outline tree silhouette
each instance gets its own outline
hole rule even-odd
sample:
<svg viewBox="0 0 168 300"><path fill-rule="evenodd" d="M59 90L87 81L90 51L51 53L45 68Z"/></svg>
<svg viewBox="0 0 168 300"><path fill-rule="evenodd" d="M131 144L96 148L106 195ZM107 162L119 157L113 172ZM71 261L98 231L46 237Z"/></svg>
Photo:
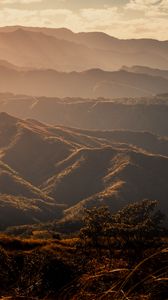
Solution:
<svg viewBox="0 0 168 300"><path fill-rule="evenodd" d="M161 241L160 237L164 231L163 223L164 215L157 209L158 201L144 200L143 201L131 204L125 207L121 210L114 214L110 212L108 208L104 207L94 208L90 210L85 210L84 217L84 226L80 232L80 238L84 243L85 249L89 247L94 247L99 255L103 239L108 247L111 256L114 250L111 246L113 240L113 248L117 247L123 250L129 250L136 251L136 255L142 256L141 255L143 252L144 247L147 248L151 246L153 247Z"/></svg>

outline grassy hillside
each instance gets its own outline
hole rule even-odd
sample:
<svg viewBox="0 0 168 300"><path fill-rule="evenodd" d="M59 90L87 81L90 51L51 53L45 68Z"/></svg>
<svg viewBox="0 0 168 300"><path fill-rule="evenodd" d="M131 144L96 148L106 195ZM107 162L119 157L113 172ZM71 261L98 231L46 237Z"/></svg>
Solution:
<svg viewBox="0 0 168 300"><path fill-rule="evenodd" d="M44 126L37 122L29 121L19 121L15 118L15 124L12 123L10 128L11 130L15 127L15 131L12 136L5 148L2 149L1 155L4 162L8 164L14 169L18 172L26 179L32 182L37 185L53 173L54 168L54 164L65 158L70 154L74 147L74 146L67 142L62 139L47 131L47 127L45 124ZM11 125L8 121L9 116L7 114L5 119L4 114L0 114L3 120L3 125L6 128ZM3 134L8 137L8 132L3 132ZM6 137L5 140L7 142Z"/></svg>
<svg viewBox="0 0 168 300"><path fill-rule="evenodd" d="M59 201L73 207L66 209L65 218L73 221L81 218L84 208L89 208L102 205L108 205L113 210L118 209L131 202L146 198L159 200L161 209L166 213L168 213L167 199L167 186L166 182L168 166L168 161L167 157L156 156L125 150L118 150L111 148L107 148L105 149L83 150L76 154L77 158L72 157L60 166L56 175L46 182L43 187L45 192L52 196L58 195ZM67 189L63 189L66 185Z"/></svg>
<svg viewBox="0 0 168 300"><path fill-rule="evenodd" d="M63 208L52 201L47 201L40 198L26 198L21 195L17 196L10 195L8 190L8 195L4 194L0 194L0 231L5 230L9 226L15 226L27 224L36 224L53 220L57 220L62 217Z"/></svg>
<svg viewBox="0 0 168 300"><path fill-rule="evenodd" d="M57 204L55 200L46 194L37 187L34 186L30 183L25 180L16 172L4 163L0 162L0 231L10 225L20 225L24 224L37 223L53 219L61 218L62 214L63 207Z"/></svg>
<svg viewBox="0 0 168 300"><path fill-rule="evenodd" d="M12 225L23 224L24 206L28 213L27 222L34 223L44 219L48 221L56 215L70 222L80 220L84 208L98 206L102 204L106 204L115 210L122 207L128 203L146 198L159 200L161 209L168 213L167 199L166 198L167 192L168 160L167 137L163 138L147 132L119 131L92 131L44 124L31 119L23 120L11 116L5 113L0 113L0 133L2 138L0 148L1 157L0 170L0 180L1 206L5 213L3 214L6 219L5 225ZM32 203L35 203L35 211L32 210ZM16 201L18 196L22 200ZM60 216L60 211L65 214ZM19 201L21 201L20 207L18 207ZM19 218L17 210L21 215ZM35 217L37 210L39 214ZM8 218L12 213L12 218Z"/></svg>
<svg viewBox="0 0 168 300"><path fill-rule="evenodd" d="M15 171L12 168L0 161L0 193L3 194L8 194L16 196L20 196L21 195L28 198L37 198L48 201L52 201L52 198L49 197L39 189L31 184L31 183L25 180Z"/></svg>

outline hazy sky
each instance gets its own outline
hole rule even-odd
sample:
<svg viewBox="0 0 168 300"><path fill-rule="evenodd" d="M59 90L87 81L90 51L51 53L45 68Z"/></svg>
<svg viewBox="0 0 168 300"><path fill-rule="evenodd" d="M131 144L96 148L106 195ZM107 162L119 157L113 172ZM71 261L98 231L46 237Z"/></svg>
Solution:
<svg viewBox="0 0 168 300"><path fill-rule="evenodd" d="M75 32L82 31L103 31L117 37L124 38L132 38L149 37L161 39L168 39L168 0L87 0L83 1L79 0L0 0L0 26L13 25L39 26L54 27L67 27Z"/></svg>

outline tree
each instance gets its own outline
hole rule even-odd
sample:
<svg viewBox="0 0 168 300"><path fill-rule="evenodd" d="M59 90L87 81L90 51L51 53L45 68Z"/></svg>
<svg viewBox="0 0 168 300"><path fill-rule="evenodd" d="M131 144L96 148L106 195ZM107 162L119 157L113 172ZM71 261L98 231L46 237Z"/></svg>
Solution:
<svg viewBox="0 0 168 300"><path fill-rule="evenodd" d="M94 208L90 210L85 210L84 217L84 226L80 232L80 238L84 241L85 247L91 246L96 249L99 254L101 250L101 245L102 239L105 239L111 256L113 249L111 249L111 243L112 239L115 240L114 247L116 246L121 248L124 250L129 250L131 249L136 252L137 255L141 255L145 246L147 249L152 243L152 247L160 241L160 237L164 230L163 225L164 215L157 209L158 201L143 200L143 201L131 204L125 207L121 210L114 214L111 213L107 207Z"/></svg>
<svg viewBox="0 0 168 300"><path fill-rule="evenodd" d="M130 238L134 240L138 241L142 240L143 242L148 241L152 238L160 236L163 230L162 224L164 219L164 215L157 209L158 201L151 201L146 199L140 202L134 203L127 206L113 216L114 225L112 226L118 228L119 233L124 237L125 233L126 235L125 240Z"/></svg>
<svg viewBox="0 0 168 300"><path fill-rule="evenodd" d="M80 239L84 242L85 250L88 245L89 245L94 248L95 248L98 254L101 254L99 250L100 250L100 240L105 234L105 230L107 226L107 224L111 223L111 214L107 207L100 207L98 208L94 208L90 210L86 209L84 212L84 216L83 220L84 222L84 226L80 231Z"/></svg>

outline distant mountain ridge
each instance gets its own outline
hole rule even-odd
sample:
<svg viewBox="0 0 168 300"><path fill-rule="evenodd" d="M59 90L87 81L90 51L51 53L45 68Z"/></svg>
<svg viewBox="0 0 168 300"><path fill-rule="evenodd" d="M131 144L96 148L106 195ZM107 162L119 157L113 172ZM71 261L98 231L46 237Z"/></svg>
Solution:
<svg viewBox="0 0 168 300"><path fill-rule="evenodd" d="M149 39L129 40L121 40L110 36L102 32L87 32L75 33L65 28L60 29L13 26L14 27L0 27L0 93L4 93L9 92L17 94L25 94L35 96L57 97L110 98L152 96L156 94L164 94L168 93L168 55L168 41L161 41Z"/></svg>
<svg viewBox="0 0 168 300"><path fill-rule="evenodd" d="M128 72L138 73L143 74L147 74L149 75L162 77L168 79L168 70L154 69L144 66L134 66L130 67L124 66L120 69L123 70L124 70Z"/></svg>
<svg viewBox="0 0 168 300"><path fill-rule="evenodd" d="M168 79L162 77L126 71L122 70L111 72L104 71L100 69L92 69L81 72L60 72L50 69L32 69L28 70L17 69L13 67L4 64L0 64L0 93L10 92L16 94L23 94L35 96L62 97L69 97L94 98L102 97L107 98L134 97L150 96L162 93L168 93Z"/></svg>
<svg viewBox="0 0 168 300"><path fill-rule="evenodd" d="M29 118L38 120L50 124L62 125L68 127L73 127L91 130L117 130L146 131L157 134L161 136L168 136L168 124L167 120L168 116L168 96L165 95L161 96L141 98L125 98L114 100L104 99L100 98L96 100L95 99L69 98L62 99L54 97L53 98L6 94L0 94L0 110L16 116L20 118Z"/></svg>
<svg viewBox="0 0 168 300"><path fill-rule="evenodd" d="M115 70L120 68L124 65L132 66L133 65L140 65L155 68L168 69L168 61L167 57L168 47L168 41L161 41L149 39L143 39L121 40L110 36L101 32L92 32L74 33L67 29L37 28L16 26L12 27L0 27L0 59L6 60L16 65L24 67L30 67L53 68L62 71L72 71L74 70L81 71L92 68L101 68L107 70Z"/></svg>

